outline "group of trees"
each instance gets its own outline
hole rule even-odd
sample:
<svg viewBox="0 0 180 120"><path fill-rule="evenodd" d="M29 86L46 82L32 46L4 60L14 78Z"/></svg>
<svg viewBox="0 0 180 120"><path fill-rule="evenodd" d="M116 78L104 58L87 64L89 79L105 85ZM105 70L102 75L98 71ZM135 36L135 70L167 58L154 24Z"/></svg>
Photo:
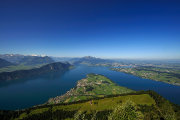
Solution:
<svg viewBox="0 0 180 120"><path fill-rule="evenodd" d="M78 111L74 116L74 120L100 120L104 119L111 120L143 120L144 118L143 114L136 108L138 108L136 104L129 100L126 101L126 102L121 105L122 104L117 105L117 106L113 111L109 111L109 113L104 113L106 114L99 112L99 113L94 111L90 114L86 114L86 112Z"/></svg>

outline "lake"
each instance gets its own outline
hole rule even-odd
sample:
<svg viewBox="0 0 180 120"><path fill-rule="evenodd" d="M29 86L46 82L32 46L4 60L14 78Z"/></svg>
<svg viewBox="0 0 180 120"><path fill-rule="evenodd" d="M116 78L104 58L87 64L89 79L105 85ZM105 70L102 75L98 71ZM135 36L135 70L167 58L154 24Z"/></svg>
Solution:
<svg viewBox="0 0 180 120"><path fill-rule="evenodd" d="M87 76L86 75L86 74L91 73L101 74L106 76L116 83L122 86L124 86L134 90L153 90L172 102L180 105L180 86L177 86L151 80L147 79L143 79L135 76L120 72L110 70L108 67L96 66L92 67L94 66L79 65L72 69L63 73L52 73L32 78L18 80L14 80L6 82L0 83L0 109L13 110L17 109L21 109L34 106L35 105L42 104L48 101L49 98L64 94L65 93L70 89L75 86L77 81Z"/></svg>

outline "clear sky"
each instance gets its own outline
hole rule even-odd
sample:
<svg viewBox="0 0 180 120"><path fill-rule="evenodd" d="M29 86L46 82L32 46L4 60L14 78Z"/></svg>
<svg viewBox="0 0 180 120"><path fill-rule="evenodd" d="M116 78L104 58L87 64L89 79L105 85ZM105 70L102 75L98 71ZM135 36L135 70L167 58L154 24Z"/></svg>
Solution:
<svg viewBox="0 0 180 120"><path fill-rule="evenodd" d="M180 58L180 0L104 0L0 0L0 54L8 53L31 54L43 54L55 56L76 56L80 57L89 55L98 57L115 58L162 58L160 59L169 58Z"/></svg>

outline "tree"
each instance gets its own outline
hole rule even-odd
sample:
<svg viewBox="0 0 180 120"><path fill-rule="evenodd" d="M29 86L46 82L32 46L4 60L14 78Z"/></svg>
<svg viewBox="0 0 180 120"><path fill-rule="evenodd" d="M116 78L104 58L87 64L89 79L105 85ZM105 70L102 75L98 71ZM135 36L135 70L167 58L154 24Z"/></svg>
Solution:
<svg viewBox="0 0 180 120"><path fill-rule="evenodd" d="M85 117L85 112L79 111L74 115L74 120L86 120Z"/></svg>
<svg viewBox="0 0 180 120"><path fill-rule="evenodd" d="M126 101L126 102L121 105L118 105L109 116L108 119L109 120L143 120L143 114L139 111L137 109L137 105L131 101L129 100Z"/></svg>

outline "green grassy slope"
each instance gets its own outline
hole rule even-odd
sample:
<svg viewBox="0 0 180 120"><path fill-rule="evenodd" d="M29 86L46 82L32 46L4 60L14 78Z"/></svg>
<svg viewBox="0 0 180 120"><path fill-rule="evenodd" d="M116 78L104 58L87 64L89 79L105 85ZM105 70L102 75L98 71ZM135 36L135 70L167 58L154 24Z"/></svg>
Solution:
<svg viewBox="0 0 180 120"><path fill-rule="evenodd" d="M110 120L110 118L115 118L117 113L118 115L131 116L133 112L135 115L139 115L142 117L133 116L134 119L128 119L131 120L178 120L180 117L180 110L179 106L174 105L160 96L156 93L151 91L141 91L134 93L130 93L119 95L115 95L107 96L102 98L98 98L94 99L81 101L70 103L53 104L49 105L38 106L23 110L17 111L11 112L13 111L2 112L0 113L0 117L4 120L6 118L14 120L51 120L49 119L58 120L77 120L76 117L77 117L81 120L93 120L91 119L100 120ZM7 115L5 116L1 115L1 113L3 113ZM127 104L131 103L130 106L130 110L128 105ZM117 111L118 109L123 111L124 112L118 111Z"/></svg>
<svg viewBox="0 0 180 120"><path fill-rule="evenodd" d="M71 102L83 100L90 99L90 98L103 97L107 95L120 94L133 92L134 91L127 88L119 86L106 77L102 75L94 74L88 74L86 78L83 79L78 81L76 86L77 87L73 88L65 94L61 96L58 96L54 98L49 99L48 103L52 104L57 103L67 102Z"/></svg>
<svg viewBox="0 0 180 120"><path fill-rule="evenodd" d="M56 113L58 111L72 112L75 111L85 111L88 113L86 114L91 114L92 111L97 111L95 112L102 111L111 111L119 104L121 104L128 100L130 100L139 105L146 105L148 106L155 105L155 103L154 99L147 94L142 94L140 95L132 95L120 96L107 98L96 100L97 99L93 100L87 101L81 103L77 103L64 105L57 105L57 106L41 108L32 110L27 114L27 112L23 112L17 119L20 119L32 116L35 116L39 114L48 112L51 108L52 114L53 112ZM56 119L56 116L52 117L55 119Z"/></svg>

